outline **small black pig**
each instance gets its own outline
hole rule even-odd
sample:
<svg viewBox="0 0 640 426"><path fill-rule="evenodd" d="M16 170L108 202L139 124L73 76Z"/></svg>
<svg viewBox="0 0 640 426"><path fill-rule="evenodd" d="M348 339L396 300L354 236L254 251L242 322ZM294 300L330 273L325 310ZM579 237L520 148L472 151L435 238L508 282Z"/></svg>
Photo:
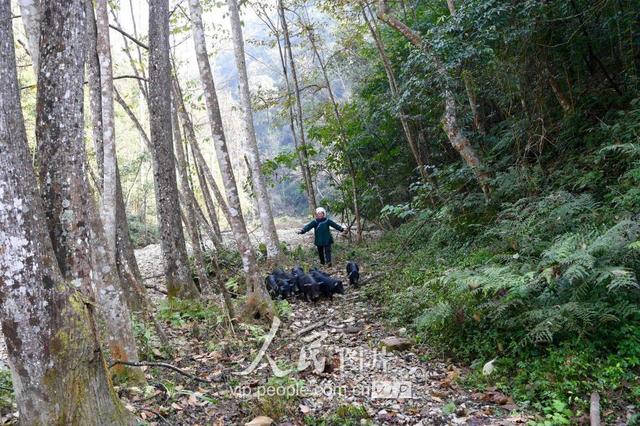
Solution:
<svg viewBox="0 0 640 426"><path fill-rule="evenodd" d="M320 291L323 296L327 297L332 298L335 293L344 294L344 288L342 282L331 277L325 273L316 269L310 271L310 275L320 284Z"/></svg>
<svg viewBox="0 0 640 426"><path fill-rule="evenodd" d="M297 266L292 269L291 275L293 279L293 281L295 285L296 291L298 294L302 294L303 290L302 286L301 279L305 274L304 270L301 266Z"/></svg>
<svg viewBox="0 0 640 426"><path fill-rule="evenodd" d="M294 294L294 290L295 286L290 280L278 278L277 280L278 288L278 293L281 298L286 299L290 297Z"/></svg>
<svg viewBox="0 0 640 426"><path fill-rule="evenodd" d="M351 261L347 263L346 268L347 276L349 280L350 285L357 287L359 286L360 275L359 272L359 267L357 263L352 261Z"/></svg>
<svg viewBox="0 0 640 426"><path fill-rule="evenodd" d="M275 275L271 274L269 274L265 279L265 285L268 292L271 296L273 298L277 297L278 293L279 295L279 290L278 281Z"/></svg>
<svg viewBox="0 0 640 426"><path fill-rule="evenodd" d="M271 273L274 275L278 278L280 279L284 279L292 281L295 277L293 275L286 272L281 268L277 268Z"/></svg>
<svg viewBox="0 0 640 426"><path fill-rule="evenodd" d="M309 302L315 302L319 299L321 294L320 285L312 276L307 274L303 274L299 279L299 281L304 298Z"/></svg>

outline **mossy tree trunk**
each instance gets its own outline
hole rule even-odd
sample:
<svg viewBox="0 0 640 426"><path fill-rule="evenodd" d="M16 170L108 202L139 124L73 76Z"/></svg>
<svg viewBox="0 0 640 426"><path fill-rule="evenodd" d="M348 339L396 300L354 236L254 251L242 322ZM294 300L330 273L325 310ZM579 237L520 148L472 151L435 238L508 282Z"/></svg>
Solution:
<svg viewBox="0 0 640 426"><path fill-rule="evenodd" d="M0 248L0 315L8 353L21 423L27 425L96 425L100 424L125 425L135 424L133 417L122 405L114 392L84 297L74 287L73 282L62 277L53 248L48 230L41 197L31 163L20 103L11 20L10 0L0 0Z"/></svg>
<svg viewBox="0 0 640 426"><path fill-rule="evenodd" d="M113 358L129 361L137 361L137 350L133 334L130 313L121 288L114 259L109 255L97 207L90 193L86 170L87 161L83 133L84 122L83 105L84 101L85 27L85 0L73 0L64 2L51 1L42 4L42 34L40 46L40 66L38 78L36 132L39 166L39 174L42 187L48 226L55 254L63 277L81 289L89 300L95 300L104 336ZM139 368L128 368L127 374L143 382L144 376Z"/></svg>

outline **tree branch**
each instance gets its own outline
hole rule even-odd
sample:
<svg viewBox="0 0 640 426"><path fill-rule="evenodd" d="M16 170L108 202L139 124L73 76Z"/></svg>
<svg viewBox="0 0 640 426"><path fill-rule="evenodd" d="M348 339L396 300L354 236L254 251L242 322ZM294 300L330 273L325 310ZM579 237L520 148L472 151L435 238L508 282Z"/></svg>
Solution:
<svg viewBox="0 0 640 426"><path fill-rule="evenodd" d="M213 383L211 380L203 379L198 377L179 368L167 363L159 362L133 362L118 360L116 360L111 363L109 367L111 368L117 365L125 365L139 367L144 366L161 367L170 369L191 379L201 382L210 384Z"/></svg>
<svg viewBox="0 0 640 426"><path fill-rule="evenodd" d="M141 47L147 50L149 49L147 45L137 39L123 30L119 27L112 24L110 24L109 27L115 30L136 44Z"/></svg>

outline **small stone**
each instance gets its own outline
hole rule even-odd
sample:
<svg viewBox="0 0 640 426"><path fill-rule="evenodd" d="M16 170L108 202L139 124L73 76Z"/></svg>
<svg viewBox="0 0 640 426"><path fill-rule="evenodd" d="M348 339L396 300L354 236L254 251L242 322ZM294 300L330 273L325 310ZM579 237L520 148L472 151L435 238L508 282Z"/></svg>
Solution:
<svg viewBox="0 0 640 426"><path fill-rule="evenodd" d="M468 413L466 408L467 407L461 406L456 409L455 413L457 417L463 417L467 416L467 412Z"/></svg>
<svg viewBox="0 0 640 426"><path fill-rule="evenodd" d="M388 350L393 351L400 351L405 350L411 347L413 343L408 339L399 337L391 336L384 339L380 342L382 346Z"/></svg>
<svg viewBox="0 0 640 426"><path fill-rule="evenodd" d="M274 420L266 416L258 416L252 420L248 423L245 424L245 426L269 426L273 424Z"/></svg>

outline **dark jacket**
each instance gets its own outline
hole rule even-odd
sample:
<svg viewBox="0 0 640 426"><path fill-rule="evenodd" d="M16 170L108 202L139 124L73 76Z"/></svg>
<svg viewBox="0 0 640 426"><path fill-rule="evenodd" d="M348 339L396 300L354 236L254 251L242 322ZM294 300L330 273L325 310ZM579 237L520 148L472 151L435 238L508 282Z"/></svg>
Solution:
<svg viewBox="0 0 640 426"><path fill-rule="evenodd" d="M333 238L331 234L330 227L332 227L341 232L345 229L328 218L324 218L319 220L315 219L303 227L301 233L305 233L314 228L314 242L316 246L327 246L333 244Z"/></svg>

